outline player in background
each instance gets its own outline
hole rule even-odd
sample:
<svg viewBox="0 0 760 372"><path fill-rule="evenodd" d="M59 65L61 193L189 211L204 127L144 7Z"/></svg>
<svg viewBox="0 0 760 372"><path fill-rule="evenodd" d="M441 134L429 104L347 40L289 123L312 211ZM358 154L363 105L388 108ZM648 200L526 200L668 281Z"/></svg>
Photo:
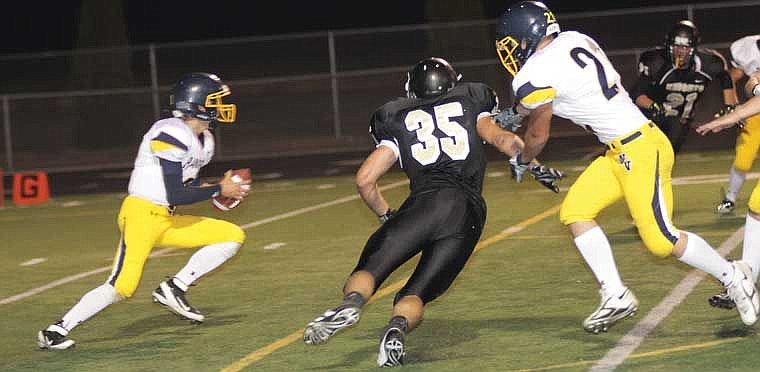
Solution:
<svg viewBox="0 0 760 372"><path fill-rule="evenodd" d="M152 294L153 300L180 316L196 322L202 322L205 316L190 305L185 296L186 290L199 278L216 268L235 255L245 240L245 234L239 226L229 222L211 218L175 214L175 207L210 199L218 194L239 199L246 197L250 181L232 182L230 170L218 184L200 184L198 174L201 168L210 162L214 153L214 136L209 130L215 122L232 123L236 117L236 105L222 102L232 92L215 74L193 73L180 78L169 96L173 117L156 121L142 139L129 182L128 194L123 201L117 220L121 236L115 257L112 271L106 282L87 293L59 320L38 333L38 346L42 349L64 350L74 346L74 341L67 338L70 331L80 324L109 306L133 295L138 286L146 260L154 246L181 248L201 248L193 254L184 268L171 278L161 283Z"/></svg>
<svg viewBox="0 0 760 372"><path fill-rule="evenodd" d="M516 135L498 127L492 117L498 107L498 98L492 88L480 83L458 82L459 77L449 63L440 58L428 58L418 62L409 72L406 87L407 97L395 99L381 106L371 117L370 131L377 148L366 158L356 175L357 188L368 208L378 215L382 225L367 241L356 266L343 287L344 298L341 304L328 310L307 325L304 334L304 343L313 345L325 342L336 332L357 323L364 305L392 272L421 251L421 258L411 278L396 295L391 317L381 336L377 361L378 366L392 367L403 363L405 336L422 320L424 307L447 290L469 259L480 237L486 217L486 204L481 194L486 164L484 141L506 154L515 154L523 143ZM410 180L410 194L398 210L394 211L379 191L377 182L398 161ZM560 172L537 165L529 171L550 190L561 176Z"/></svg>
<svg viewBox="0 0 760 372"><path fill-rule="evenodd" d="M661 130L640 112L620 83L620 77L596 41L583 33L571 31L562 32L553 13L542 2L524 1L509 7L500 17L497 23L496 49L502 64L514 78L512 84L516 99L522 110L529 110L524 148L517 156L517 172L525 171L527 164L539 154L548 140L552 116L557 115L585 128L607 146L607 152L593 161L570 188L560 210L561 221L569 228L577 248L599 283L601 300L597 309L583 321L583 329L593 333L605 331L616 322L634 314L639 306L638 300L620 278L608 239L595 220L601 211L621 198L625 200L645 246L658 257L674 256L684 263L708 273L720 281L728 290L745 324L754 324L757 318L758 299L748 265L742 261L728 262L698 235L675 228L672 222L672 196L671 173L674 157L672 146Z"/></svg>
<svg viewBox="0 0 760 372"><path fill-rule="evenodd" d="M740 39L732 44L731 49L733 63L749 76L745 86L745 90L751 98L743 104L736 107L735 111L731 112L697 128L697 132L702 135L717 132L746 121L737 139L736 152L736 157L729 184L729 193L733 192L734 198L744 179L744 173L735 172L738 164L743 163L747 166L746 171L750 168L760 144L760 34ZM742 254L742 260L748 264L752 272L752 278L756 283L760 269L760 182L753 190L748 203L748 211L746 217ZM736 306L734 302L725 292L710 297L709 302L712 306L730 309ZM735 177L740 173L742 177Z"/></svg>
<svg viewBox="0 0 760 372"><path fill-rule="evenodd" d="M721 112L729 110L737 104L736 92L724 58L715 50L698 47L700 40L699 31L692 21L682 20L672 27L665 39L664 47L659 47L642 53L639 62L639 78L631 92L636 104L662 131L672 144L675 155L679 152L690 131L697 103L710 83L714 80L718 81L722 89L723 100L725 107Z"/></svg>
<svg viewBox="0 0 760 372"><path fill-rule="evenodd" d="M735 148L735 158L730 173L728 185L723 199L718 205L716 209L719 214L726 214L732 212L735 206L736 198L739 191L746 178L746 174L751 169L760 147L760 115L755 115L747 118L738 132ZM730 47L732 69L731 72L736 82L746 75L748 78L744 88L747 98L758 94L760 90L753 92L760 77L760 35L751 35L739 39L733 42Z"/></svg>

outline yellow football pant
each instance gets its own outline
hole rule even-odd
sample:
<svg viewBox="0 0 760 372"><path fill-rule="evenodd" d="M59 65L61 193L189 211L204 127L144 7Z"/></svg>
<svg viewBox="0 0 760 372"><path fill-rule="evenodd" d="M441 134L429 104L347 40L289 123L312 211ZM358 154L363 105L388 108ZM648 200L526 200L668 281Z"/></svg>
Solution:
<svg viewBox="0 0 760 372"><path fill-rule="evenodd" d="M652 253L661 257L669 256L679 236L679 232L672 224L672 193L671 174L674 158L672 147L667 138L654 124L647 123L636 131L620 137L611 143L604 156L598 157L584 170L578 179L571 187L561 207L560 218L563 224L567 225L577 222L594 220L601 211L622 197L626 202L643 242Z"/></svg>
<svg viewBox="0 0 760 372"><path fill-rule="evenodd" d="M117 220L121 238L114 261L112 273L107 282L112 285L123 298L131 297L137 289L142 273L144 265L153 247L194 248L224 242L236 242L242 244L245 239L245 234L239 226L229 222L206 217L175 215L170 215L167 208L133 196L129 196L124 199Z"/></svg>
<svg viewBox="0 0 760 372"><path fill-rule="evenodd" d="M754 161L760 148L760 115L756 115L747 119L744 128L742 128L737 138L735 149L735 157L733 166L738 171L746 173L750 171ZM760 181L752 191L748 205L751 212L760 213Z"/></svg>

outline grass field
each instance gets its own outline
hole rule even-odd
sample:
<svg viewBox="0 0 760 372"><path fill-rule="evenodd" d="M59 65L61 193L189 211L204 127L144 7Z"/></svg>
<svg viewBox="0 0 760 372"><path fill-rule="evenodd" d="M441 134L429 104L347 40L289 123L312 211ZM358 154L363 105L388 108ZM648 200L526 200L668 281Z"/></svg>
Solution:
<svg viewBox="0 0 760 372"><path fill-rule="evenodd" d="M248 239L240 253L217 272L210 274L188 293L189 300L208 316L206 322L197 326L181 320L151 302L150 293L161 280L182 268L192 251L172 250L150 259L135 297L111 307L70 333L78 347L64 352L37 351L35 332L61 317L84 293L106 280L118 237L114 220L123 195L109 194L57 198L48 205L26 208L8 207L0 212L0 333L0 370L25 371L49 370L68 371L230 370L287 371L329 370L350 371L375 369L378 337L389 316L393 295L412 271L416 258L401 268L383 284L357 325L318 347L303 345L300 334L305 324L339 300L344 279L354 266L367 237L378 227L375 217L357 197L352 177L255 182L252 198L227 215L213 210L207 202L184 208L180 212L226 218L246 228ZM598 220L610 237L622 277L641 300L640 313L601 335L584 333L580 323L598 304L597 286L555 213L565 193L554 195L533 182L517 184L507 178L503 164L490 164L484 192L489 210L486 228L477 251L450 290L427 308L423 323L407 337L407 364L401 370L426 371L584 371L601 359L690 273L689 268L672 258L661 260L648 253L641 243L622 202L610 207ZM705 300L719 289L717 282L704 277L619 366L619 371L757 371L760 359L755 328L743 326L736 312L712 309ZM676 163L675 222L678 227L699 233L717 248L743 225L747 199L757 180L747 180L734 215L719 217L713 211L733 157L727 152L682 155ZM402 172L395 171L382 179L386 198L397 207L408 192ZM565 191L588 161L552 162L570 175L562 183ZM81 277L37 293L27 292L82 273ZM35 258L46 259L38 264L21 266ZM728 255L740 256L740 246Z"/></svg>

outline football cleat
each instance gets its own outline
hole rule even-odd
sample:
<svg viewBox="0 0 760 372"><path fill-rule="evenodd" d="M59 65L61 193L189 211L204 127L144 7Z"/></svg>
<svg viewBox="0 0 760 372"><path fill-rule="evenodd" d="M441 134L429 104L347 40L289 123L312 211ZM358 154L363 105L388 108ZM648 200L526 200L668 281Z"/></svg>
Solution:
<svg viewBox="0 0 760 372"><path fill-rule="evenodd" d="M68 339L60 333L55 331L46 330L42 330L38 332L37 339L37 344L39 349L64 350L73 347L76 343L72 340Z"/></svg>
<svg viewBox="0 0 760 372"><path fill-rule="evenodd" d="M378 367L395 367L403 364L405 355L404 346L404 332L400 329L396 327L387 327L380 342L377 363Z"/></svg>
<svg viewBox="0 0 760 372"><path fill-rule="evenodd" d="M615 323L627 317L634 316L640 304L637 299L630 290L626 288L618 294L612 294L603 288L599 290L601 297L601 303L597 309L583 321L583 328L588 332L596 334L607 331Z"/></svg>
<svg viewBox="0 0 760 372"><path fill-rule="evenodd" d="M735 202L724 198L717 206L715 211L719 214L727 214L732 213L735 207Z"/></svg>
<svg viewBox="0 0 760 372"><path fill-rule="evenodd" d="M172 312L182 317L198 323L204 322L205 316L196 309L191 306L185 297L185 293L172 282L172 278L163 282L153 291L152 296L154 302L164 306Z"/></svg>
<svg viewBox="0 0 760 372"><path fill-rule="evenodd" d="M726 309L730 310L735 308L735 304L728 294L726 290L721 292L721 293L714 295L708 299L709 304L714 307L719 308Z"/></svg>
<svg viewBox="0 0 760 372"><path fill-rule="evenodd" d="M342 305L335 308L327 310L323 315L316 318L306 325L303 336L305 344L314 345L324 343L333 335L337 332L343 329L351 326L357 323L360 317L361 309L358 307Z"/></svg>
<svg viewBox="0 0 760 372"><path fill-rule="evenodd" d="M742 261L733 261L734 272L732 280L730 285L726 287L729 296L735 304L742 321L746 325L752 325L757 321L758 311L760 305L757 291L752 278L751 270L747 264Z"/></svg>

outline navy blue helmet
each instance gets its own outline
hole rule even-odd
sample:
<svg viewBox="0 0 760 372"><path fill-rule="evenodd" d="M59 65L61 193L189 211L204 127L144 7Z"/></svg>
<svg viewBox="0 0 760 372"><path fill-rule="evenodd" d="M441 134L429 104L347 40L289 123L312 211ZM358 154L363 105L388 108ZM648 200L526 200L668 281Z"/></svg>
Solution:
<svg viewBox="0 0 760 372"><path fill-rule="evenodd" d="M514 76L535 51L540 41L546 37L560 33L560 28L553 13L542 2L534 1L523 1L510 7L499 17L496 27L496 50L502 65Z"/></svg>
<svg viewBox="0 0 760 372"><path fill-rule="evenodd" d="M223 97L231 94L230 88L219 79L216 75L207 73L191 73L180 78L172 89L170 95L170 106L174 117L185 115L204 121L228 123L234 122L236 118L236 104L223 103Z"/></svg>
<svg viewBox="0 0 760 372"><path fill-rule="evenodd" d="M457 74L453 68L446 60L436 57L430 57L417 62L407 74L407 81L405 87L408 98L420 98L425 99L441 95L447 92L454 87L461 76Z"/></svg>
<svg viewBox="0 0 760 372"><path fill-rule="evenodd" d="M677 23L668 33L665 40L665 47L667 56L675 68L684 68L690 65L694 58L695 52L700 40L699 32L695 24L689 20L682 20Z"/></svg>

